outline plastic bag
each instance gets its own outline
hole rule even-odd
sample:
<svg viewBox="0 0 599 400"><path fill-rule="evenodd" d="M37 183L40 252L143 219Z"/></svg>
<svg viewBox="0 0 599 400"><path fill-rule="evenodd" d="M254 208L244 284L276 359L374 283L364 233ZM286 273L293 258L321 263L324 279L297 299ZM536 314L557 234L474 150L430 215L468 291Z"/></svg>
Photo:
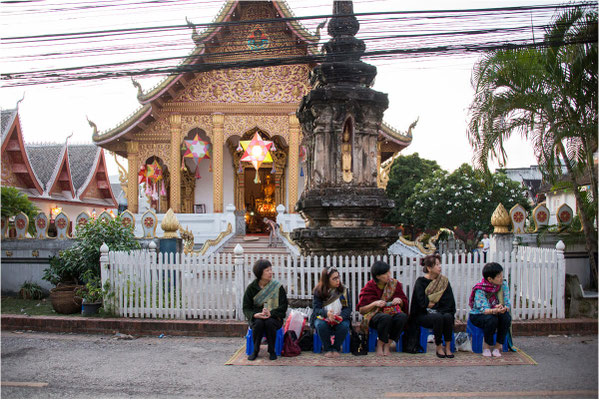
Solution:
<svg viewBox="0 0 599 400"><path fill-rule="evenodd" d="M295 332L296 337L300 338L302 334L304 327L306 323L306 319L303 314L299 311L295 310L291 310L287 319L285 323L284 330L285 333L290 330Z"/></svg>
<svg viewBox="0 0 599 400"><path fill-rule="evenodd" d="M460 332L455 335L455 342L456 350L461 351L473 352L472 351L472 342L471 338L469 334L465 332Z"/></svg>

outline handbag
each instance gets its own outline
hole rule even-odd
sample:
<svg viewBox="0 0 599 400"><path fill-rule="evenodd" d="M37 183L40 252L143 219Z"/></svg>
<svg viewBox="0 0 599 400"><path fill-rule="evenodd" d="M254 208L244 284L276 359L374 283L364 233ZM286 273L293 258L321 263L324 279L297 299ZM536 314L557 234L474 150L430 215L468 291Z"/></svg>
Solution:
<svg viewBox="0 0 599 400"><path fill-rule="evenodd" d="M407 325L404 331L403 340L403 351L406 353L416 354L417 353L424 353L424 350L420 344L420 331L419 326L414 323L411 320Z"/></svg>
<svg viewBox="0 0 599 400"><path fill-rule="evenodd" d="M301 348L299 347L297 337L295 331L289 329L284 336L283 347L281 355L285 357L293 357L298 356L301 352Z"/></svg>
<svg viewBox="0 0 599 400"><path fill-rule="evenodd" d="M358 332L350 325L350 350L352 354L356 356L367 355L368 353L368 335L364 333Z"/></svg>
<svg viewBox="0 0 599 400"><path fill-rule="evenodd" d="M305 331L304 330L298 341L299 348L303 351L312 351L313 349L313 334L310 329Z"/></svg>
<svg viewBox="0 0 599 400"><path fill-rule="evenodd" d="M386 314L394 315L395 314L401 313L401 307L398 305L390 305L392 306L387 306L383 307L381 311Z"/></svg>

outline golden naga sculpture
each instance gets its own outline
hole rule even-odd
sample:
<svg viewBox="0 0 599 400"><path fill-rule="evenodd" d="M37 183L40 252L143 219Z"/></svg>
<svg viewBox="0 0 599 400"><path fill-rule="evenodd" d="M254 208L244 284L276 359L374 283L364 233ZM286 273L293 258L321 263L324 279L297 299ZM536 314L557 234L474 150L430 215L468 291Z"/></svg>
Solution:
<svg viewBox="0 0 599 400"><path fill-rule="evenodd" d="M500 202L499 204L493 213L491 219L491 223L494 227L494 233L499 234L509 233L509 227L511 220L509 215L507 211L503 205Z"/></svg>
<svg viewBox="0 0 599 400"><path fill-rule="evenodd" d="M161 223L161 227L164 232L163 238L177 238L177 230L179 229L180 225L172 209L173 208L169 208L163 219Z"/></svg>
<svg viewBox="0 0 599 400"><path fill-rule="evenodd" d="M183 250L184 254L193 254L194 240L194 236L191 230L190 231L188 226L185 230L182 226L179 226L179 234L184 244Z"/></svg>
<svg viewBox="0 0 599 400"><path fill-rule="evenodd" d="M93 129L93 136L96 136L98 131L97 126L97 125L86 116L88 123Z"/></svg>
<svg viewBox="0 0 599 400"><path fill-rule="evenodd" d="M119 180L120 184L125 196L126 199L127 197L127 193L128 173L124 166L120 163L119 162L117 158L117 154L114 152L110 151L110 152L114 157L114 159L118 167L119 176Z"/></svg>

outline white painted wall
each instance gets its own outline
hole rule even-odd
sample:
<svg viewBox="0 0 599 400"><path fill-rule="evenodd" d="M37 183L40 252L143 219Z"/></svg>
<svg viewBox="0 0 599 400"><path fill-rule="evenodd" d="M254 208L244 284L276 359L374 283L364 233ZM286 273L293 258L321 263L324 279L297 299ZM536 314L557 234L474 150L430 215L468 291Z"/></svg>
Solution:
<svg viewBox="0 0 599 400"><path fill-rule="evenodd" d="M205 159L200 161L199 168L201 179L196 179L194 197L194 204L205 204L206 208L206 213L212 213L214 208L213 205L213 172L209 171L212 160L208 159ZM195 173L195 163L188 161L186 164L192 173Z"/></svg>
<svg viewBox="0 0 599 400"><path fill-rule="evenodd" d="M235 204L234 197L234 174L237 172L234 169L232 162L232 157L229 151L227 146L224 146L223 153L224 157L223 158L223 187L223 195L224 205Z"/></svg>

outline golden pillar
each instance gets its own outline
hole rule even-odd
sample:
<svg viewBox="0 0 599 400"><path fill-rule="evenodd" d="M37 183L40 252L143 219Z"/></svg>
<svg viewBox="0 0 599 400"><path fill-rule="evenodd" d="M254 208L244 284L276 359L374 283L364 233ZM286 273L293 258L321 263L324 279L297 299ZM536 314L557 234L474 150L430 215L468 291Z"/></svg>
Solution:
<svg viewBox="0 0 599 400"><path fill-rule="evenodd" d="M139 149L138 142L131 142L127 142L128 177L127 190L127 196L128 208L131 213L138 213L138 191L139 187L138 182L139 154L138 153Z"/></svg>
<svg viewBox="0 0 599 400"><path fill-rule="evenodd" d="M291 213L295 213L295 205L298 199L298 188L299 174L298 170L299 160L299 149L300 127L299 122L296 116L293 114L289 116L289 138L288 177L288 199L287 212Z"/></svg>
<svg viewBox="0 0 599 400"><path fill-rule="evenodd" d="M223 213L223 151L224 143L224 114L216 113L212 115L213 120L212 151L213 161L212 165L213 173L213 213Z"/></svg>
<svg viewBox="0 0 599 400"><path fill-rule="evenodd" d="M170 172L170 208L176 213L180 213L180 205L181 199L180 195L181 173L180 166L181 162L180 155L181 119L181 115L177 114L174 114L169 117L171 136L171 162L169 166Z"/></svg>

